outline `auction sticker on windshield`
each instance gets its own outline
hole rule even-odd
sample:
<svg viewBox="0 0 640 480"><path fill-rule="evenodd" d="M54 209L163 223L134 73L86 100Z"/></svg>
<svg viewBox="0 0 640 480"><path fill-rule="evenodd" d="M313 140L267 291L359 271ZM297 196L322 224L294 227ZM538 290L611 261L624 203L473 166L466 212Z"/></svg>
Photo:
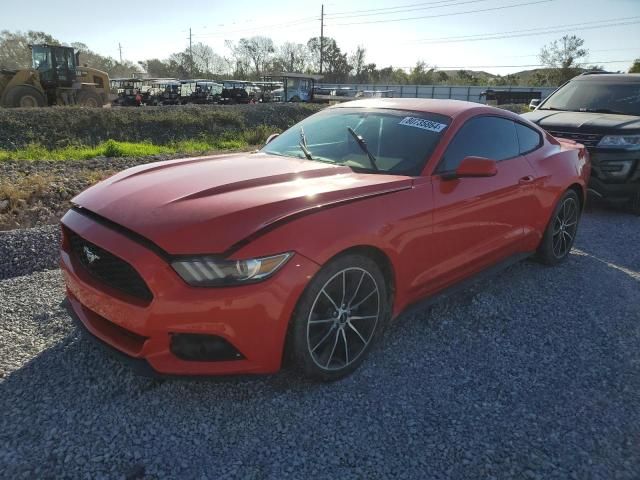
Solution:
<svg viewBox="0 0 640 480"><path fill-rule="evenodd" d="M412 117L406 117L398 123L402 125L410 126L438 133L442 131L448 125L440 123L420 118Z"/></svg>

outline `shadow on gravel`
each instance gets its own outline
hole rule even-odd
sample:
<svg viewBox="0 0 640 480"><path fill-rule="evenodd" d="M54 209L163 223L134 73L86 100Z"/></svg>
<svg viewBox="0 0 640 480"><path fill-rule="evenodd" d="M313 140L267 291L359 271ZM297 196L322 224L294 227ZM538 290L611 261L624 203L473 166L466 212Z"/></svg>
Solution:
<svg viewBox="0 0 640 480"><path fill-rule="evenodd" d="M365 477L476 478L636 478L640 467L640 348L640 290L637 279L603 261L586 246L579 246L583 254L575 254L560 268L548 268L529 261L515 266L489 282L395 324L356 374L340 382L319 385L301 380L288 370L272 377L230 378L210 380L160 381L137 377L75 331L0 382L0 445L0 470L11 478L42 466L52 476L110 476L144 472L151 478L191 478L200 477L283 478L288 476L328 478Z"/></svg>

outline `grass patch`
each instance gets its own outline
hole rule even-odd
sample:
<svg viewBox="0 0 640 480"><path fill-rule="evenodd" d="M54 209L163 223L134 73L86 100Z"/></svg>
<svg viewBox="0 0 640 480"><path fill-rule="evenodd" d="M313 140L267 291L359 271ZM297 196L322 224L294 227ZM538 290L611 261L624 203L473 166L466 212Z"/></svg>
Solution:
<svg viewBox="0 0 640 480"><path fill-rule="evenodd" d="M53 180L53 175L45 175L35 174L19 178L17 181L6 181L0 178L0 213L18 208L25 205L44 194Z"/></svg>
<svg viewBox="0 0 640 480"><path fill-rule="evenodd" d="M269 134L273 133L274 129L264 126L260 126L250 130L226 133L217 138L210 138L204 137L196 139L173 141L163 145L157 145L147 141L135 142L108 140L95 146L73 145L50 149L38 144L30 144L23 148L12 150L0 149L0 161L7 160L84 160L99 157L143 157L164 154L203 154L209 152L223 150L239 150L254 146L263 144Z"/></svg>

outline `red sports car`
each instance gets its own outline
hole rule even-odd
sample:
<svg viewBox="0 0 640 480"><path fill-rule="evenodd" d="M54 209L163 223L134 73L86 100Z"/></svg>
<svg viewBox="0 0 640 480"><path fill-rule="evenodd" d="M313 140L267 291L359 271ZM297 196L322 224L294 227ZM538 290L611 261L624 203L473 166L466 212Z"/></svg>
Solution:
<svg viewBox="0 0 640 480"><path fill-rule="evenodd" d="M61 219L64 233L61 260L71 309L87 330L149 373L202 375L276 372L286 361L309 376L327 380L339 378L356 369L388 323L406 309L486 270L535 254L543 263L556 264L567 258L576 234L590 171L589 156L581 144L557 140L532 123L507 111L457 100L373 99L346 103L322 110L269 141L260 151L168 161L131 168L84 191L73 200L73 208Z"/></svg>

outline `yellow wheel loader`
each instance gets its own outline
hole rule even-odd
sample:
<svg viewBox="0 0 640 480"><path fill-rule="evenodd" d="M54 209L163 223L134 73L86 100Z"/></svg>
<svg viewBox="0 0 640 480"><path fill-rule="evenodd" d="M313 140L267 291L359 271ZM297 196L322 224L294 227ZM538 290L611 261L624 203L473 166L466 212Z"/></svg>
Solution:
<svg viewBox="0 0 640 480"><path fill-rule="evenodd" d="M0 106L7 107L40 107L50 105L78 105L90 107L100 107L110 103L110 84L108 74L99 70L79 65L79 55L71 47L44 45L31 45L33 68L17 70L0 70Z"/></svg>

